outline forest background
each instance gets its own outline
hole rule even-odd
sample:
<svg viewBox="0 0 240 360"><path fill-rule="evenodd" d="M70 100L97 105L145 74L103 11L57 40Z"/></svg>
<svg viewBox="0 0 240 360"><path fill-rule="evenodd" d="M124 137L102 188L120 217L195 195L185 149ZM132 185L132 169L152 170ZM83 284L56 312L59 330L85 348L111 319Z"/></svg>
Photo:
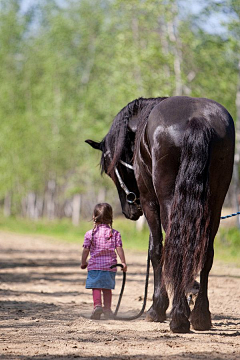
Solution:
<svg viewBox="0 0 240 360"><path fill-rule="evenodd" d="M13 226L12 219L24 218L35 224L44 219L70 219L74 225L83 224L86 219L90 220L93 207L99 201L109 201L114 207L116 217L121 213L117 192L110 179L100 175L99 162L100 155L83 141L88 138L99 141L105 136L116 114L131 101L139 97L150 97L182 95L211 98L226 107L233 117L238 131L240 119L239 60L240 36L240 4L238 0L205 1L171 0L44 0L38 1L0 0L0 173L0 186L1 226ZM237 145L234 178L225 204L235 211L238 207L239 149Z"/></svg>

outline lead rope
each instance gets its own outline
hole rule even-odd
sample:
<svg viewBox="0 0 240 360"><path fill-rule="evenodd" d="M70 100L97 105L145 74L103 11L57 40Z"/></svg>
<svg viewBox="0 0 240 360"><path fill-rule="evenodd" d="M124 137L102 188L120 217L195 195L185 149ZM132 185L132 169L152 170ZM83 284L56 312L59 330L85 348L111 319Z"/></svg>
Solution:
<svg viewBox="0 0 240 360"><path fill-rule="evenodd" d="M127 318L123 317L117 317L117 315L121 302L125 286L126 278L126 272L123 272L123 277L121 290L119 296L118 302L114 313L114 319L117 320L124 320L129 321L134 320L140 317L143 313L145 309L147 300L148 283L149 279L150 259L150 252L148 248L147 268L146 273L145 285L144 298L142 308L138 314ZM224 219L232 217L238 215L240 215L240 211L232 214L225 216L220 217L221 220ZM123 268L123 264L116 264L111 266L111 269L118 266L122 268Z"/></svg>
<svg viewBox="0 0 240 360"><path fill-rule="evenodd" d="M122 287L120 292L119 299L117 304L116 309L114 313L114 319L117 320L122 320L129 321L134 320L140 317L143 313L145 309L147 300L148 284L149 277L150 261L150 250L148 249L147 267L146 274L145 285L144 298L142 308L138 314L127 318L123 317L118 317L117 315L120 305L124 289L125 285L126 278L126 274L127 273L123 272L123 276ZM123 268L122 264L115 264L117 265L112 265L111 268L118 266L122 267Z"/></svg>
<svg viewBox="0 0 240 360"><path fill-rule="evenodd" d="M221 220L224 219L232 217L240 214L240 212L238 212L225 216L220 217Z"/></svg>

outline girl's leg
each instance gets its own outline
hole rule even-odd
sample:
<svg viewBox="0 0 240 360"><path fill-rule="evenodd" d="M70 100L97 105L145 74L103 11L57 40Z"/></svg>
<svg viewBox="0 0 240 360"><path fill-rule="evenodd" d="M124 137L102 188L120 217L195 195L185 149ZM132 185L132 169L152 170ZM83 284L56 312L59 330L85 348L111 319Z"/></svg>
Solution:
<svg viewBox="0 0 240 360"><path fill-rule="evenodd" d="M103 311L102 306L101 293L101 289L92 289L93 299L94 305L94 309L92 315L91 314L91 319L99 320Z"/></svg>
<svg viewBox="0 0 240 360"><path fill-rule="evenodd" d="M98 307L102 307L101 291L101 289L95 288L96 289L92 289L93 298L94 308Z"/></svg>
<svg viewBox="0 0 240 360"><path fill-rule="evenodd" d="M104 310L111 310L112 294L112 293L111 289L102 289L103 294Z"/></svg>

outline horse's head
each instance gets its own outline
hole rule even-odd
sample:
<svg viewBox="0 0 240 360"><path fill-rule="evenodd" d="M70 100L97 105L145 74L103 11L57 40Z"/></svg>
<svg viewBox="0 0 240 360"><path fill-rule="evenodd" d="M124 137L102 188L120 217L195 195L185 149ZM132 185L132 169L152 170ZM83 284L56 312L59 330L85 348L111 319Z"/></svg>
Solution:
<svg viewBox="0 0 240 360"><path fill-rule="evenodd" d="M136 180L134 173L134 169L132 165L133 157L133 153L134 139L132 134L128 133L128 140L124 147L121 152L121 157L116 161L114 161L115 155L112 146L111 139L107 136L100 143L90 140L86 140L87 143L95 149L102 151L101 163L102 171L109 175L114 182L118 191L119 197L121 203L122 211L126 218L133 220L136 220L143 214L142 211L139 199L139 195L140 196Z"/></svg>
<svg viewBox="0 0 240 360"><path fill-rule="evenodd" d="M145 123L153 107L164 98L149 99L139 98L131 102L120 111L115 117L109 132L100 143L90 140L85 141L94 148L102 151L101 164L102 170L110 176L114 182L118 191L123 213L126 217L132 220L136 220L143 214L140 204L139 198L140 196L134 172L133 164L133 158L135 143L135 138Z"/></svg>

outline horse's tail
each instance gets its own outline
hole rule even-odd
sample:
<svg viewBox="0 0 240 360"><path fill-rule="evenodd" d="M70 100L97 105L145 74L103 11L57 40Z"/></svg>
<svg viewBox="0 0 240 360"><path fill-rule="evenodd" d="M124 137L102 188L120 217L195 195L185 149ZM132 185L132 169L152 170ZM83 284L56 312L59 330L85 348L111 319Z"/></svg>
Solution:
<svg viewBox="0 0 240 360"><path fill-rule="evenodd" d="M211 148L211 139L213 135L213 131L203 118L192 118L189 122L188 127L183 138L183 144L180 162L180 166L176 181L174 194L170 212L168 228L167 228L163 255L164 271L164 280L168 286L179 294L185 293L193 283L198 273L203 268L206 253L209 241L209 228L210 218L209 199L210 195L209 186L209 163Z"/></svg>

